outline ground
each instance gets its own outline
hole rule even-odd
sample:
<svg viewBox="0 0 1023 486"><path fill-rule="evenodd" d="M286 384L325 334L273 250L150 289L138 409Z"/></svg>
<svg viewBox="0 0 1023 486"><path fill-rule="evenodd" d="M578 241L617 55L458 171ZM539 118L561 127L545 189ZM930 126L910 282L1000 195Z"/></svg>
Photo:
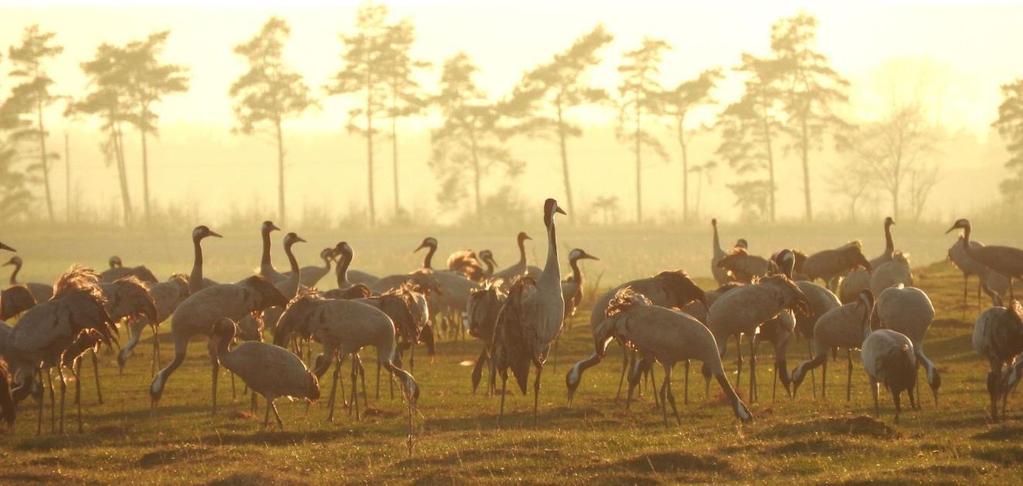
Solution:
<svg viewBox="0 0 1023 486"><path fill-rule="evenodd" d="M373 397L373 365L369 365L370 410L359 423L342 410L334 424L326 423L326 399L307 408L303 402L279 403L286 431L262 430L262 412L251 416L239 382L235 399L226 373L220 376L219 411L211 417L209 363L204 342L193 342L186 362L169 382L159 408L151 411L147 390L151 375L149 333L120 376L112 353L101 352L104 404L98 405L90 367L83 372L84 433L51 434L48 411L42 436L35 436L36 412L31 399L20 409L15 433L0 436L0 484L40 482L217 484L384 483L446 484L523 482L528 483L649 483L786 481L842 483L1009 483L1018 480L1023 458L1023 415L1016 400L1009 398L1009 420L994 425L987 416L986 365L971 349L970 336L977 309L973 295L969 310L960 307L962 276L945 262L916 269L918 283L933 299L939 314L926 339L926 349L944 376L938 404L924 389L922 410L905 412L899 425L893 422L891 399L883 393L881 416L875 416L864 373L856 355L852 401L845 401L845 354L829 367L828 399L815 398L808 378L795 399L771 395L770 347L761 346L760 400L750 405L756 419L740 425L715 387L705 399L702 380L693 372L689 404L681 407L682 424L665 426L648 390L628 411L615 397L621 352L613 345L605 362L587 373L571 407L567 404L564 379L570 364L593 351L587 313L580 311L563 337L556 365L550 362L544 372L539 421L532 420L532 397L511 393L504 428L496 427L499 397L472 394L466 361L476 358L480 344L470 339L441 342L432 361L419 352L415 375L421 387L415 454L407 455L404 407L399 399L390 399L386 380L379 399ZM805 359L806 342L796 341L790 348L790 367ZM681 403L684 373L677 368L674 386ZM162 334L163 359L170 357L171 342ZM729 353L725 366L734 381L734 357ZM74 430L74 407L69 406L69 429Z"/></svg>

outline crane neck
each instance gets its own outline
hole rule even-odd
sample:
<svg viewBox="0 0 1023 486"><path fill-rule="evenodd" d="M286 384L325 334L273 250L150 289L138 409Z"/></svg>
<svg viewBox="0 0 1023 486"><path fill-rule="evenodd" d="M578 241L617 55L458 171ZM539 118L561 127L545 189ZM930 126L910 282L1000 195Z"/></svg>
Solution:
<svg viewBox="0 0 1023 486"><path fill-rule="evenodd" d="M712 225L713 229L713 247L712 249L715 253L720 254L724 252L721 248L719 236L718 229L716 224Z"/></svg>
<svg viewBox="0 0 1023 486"><path fill-rule="evenodd" d="M293 278L297 280L300 279L300 268L298 264L297 260L292 250L292 247L294 243L293 241L288 241L284 246L285 252L288 258Z"/></svg>
<svg viewBox="0 0 1023 486"><path fill-rule="evenodd" d="M270 231L262 231L262 251L260 268L262 273L266 274L275 272L272 262L270 249L271 249Z"/></svg>
<svg viewBox="0 0 1023 486"><path fill-rule="evenodd" d="M201 289L203 278L203 256L200 238L193 238L194 254L194 261L192 270L189 279L189 287L190 293L194 293Z"/></svg>
<svg viewBox="0 0 1023 486"><path fill-rule="evenodd" d="M583 288L583 274L578 264L578 258L571 258L569 262L572 270L573 279L579 289Z"/></svg>
<svg viewBox="0 0 1023 486"><path fill-rule="evenodd" d="M492 276L494 272L494 267L489 259L483 259L482 261L486 268L484 274L487 278L488 277Z"/></svg>
<svg viewBox="0 0 1023 486"><path fill-rule="evenodd" d="M427 253L424 258L423 268L428 269L432 269L432 258L437 250L437 245L429 245Z"/></svg>
<svg viewBox="0 0 1023 486"><path fill-rule="evenodd" d="M527 265L526 254L524 244L525 239L519 238L517 241L520 254L520 259L518 263L518 266L525 269ZM550 238L550 229L548 232Z"/></svg>
<svg viewBox="0 0 1023 486"><path fill-rule="evenodd" d="M17 276L20 271L22 267L22 263L17 260L14 264L14 269L13 269L9 279L9 285L16 285L18 284L17 280Z"/></svg>
<svg viewBox="0 0 1023 486"><path fill-rule="evenodd" d="M885 250L886 255L890 257L894 252L894 245L892 233L890 224L885 224L884 229L886 245Z"/></svg>
<svg viewBox="0 0 1023 486"><path fill-rule="evenodd" d="M344 289L348 287L348 278L347 273L353 257L351 254L342 253L342 254L336 265L336 273L337 285L339 289Z"/></svg>
<svg viewBox="0 0 1023 486"><path fill-rule="evenodd" d="M332 261L329 256L325 255L324 254L321 258L323 259L325 266L325 270L329 272L331 268L332 264Z"/></svg>
<svg viewBox="0 0 1023 486"><path fill-rule="evenodd" d="M560 286L561 277L558 259L556 229L553 216L547 228L548 240L548 245L547 258L543 273L540 278L541 282L554 282ZM525 261L524 247L522 247L522 253L523 265Z"/></svg>

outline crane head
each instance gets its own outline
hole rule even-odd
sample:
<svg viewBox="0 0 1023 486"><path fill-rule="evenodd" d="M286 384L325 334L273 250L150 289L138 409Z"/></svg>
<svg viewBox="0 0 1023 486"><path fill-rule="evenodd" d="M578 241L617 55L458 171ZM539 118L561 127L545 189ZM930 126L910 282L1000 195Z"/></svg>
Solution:
<svg viewBox="0 0 1023 486"><path fill-rule="evenodd" d="M17 250L1 242L0 243L0 250L4 250L12 252L16 252Z"/></svg>
<svg viewBox="0 0 1023 486"><path fill-rule="evenodd" d="M956 220L952 226L946 231L946 235L957 229L961 229L968 232L971 228L971 224L969 220L965 218L961 218Z"/></svg>

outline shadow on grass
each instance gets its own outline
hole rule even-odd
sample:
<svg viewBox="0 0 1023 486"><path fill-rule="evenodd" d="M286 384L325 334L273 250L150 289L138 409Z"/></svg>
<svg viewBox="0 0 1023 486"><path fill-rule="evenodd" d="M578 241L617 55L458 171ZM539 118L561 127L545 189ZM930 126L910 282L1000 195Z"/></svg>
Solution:
<svg viewBox="0 0 1023 486"><path fill-rule="evenodd" d="M764 437L783 438L799 437L819 433L825 433L837 435L865 436L879 438L897 438L902 436L899 431L880 420L866 415L835 417L827 417L807 421L793 422L775 425L759 434Z"/></svg>

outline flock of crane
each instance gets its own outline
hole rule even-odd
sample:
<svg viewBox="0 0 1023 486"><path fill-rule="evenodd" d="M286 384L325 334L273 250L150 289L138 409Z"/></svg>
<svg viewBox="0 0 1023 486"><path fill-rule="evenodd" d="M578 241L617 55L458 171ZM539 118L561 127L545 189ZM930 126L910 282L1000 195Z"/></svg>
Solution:
<svg viewBox="0 0 1023 486"><path fill-rule="evenodd" d="M412 451L420 385L413 376L415 346L424 344L432 355L435 336L466 331L484 344L470 376L474 393L488 370L487 392L501 397L498 425L503 417L509 372L524 395L533 368L534 417L539 407L541 375L567 320L582 302L584 283L579 261L598 258L578 248L568 254L572 274L562 280L554 216L564 213L554 199L546 199L543 209L548 254L543 269L527 265L524 243L530 236L518 233L519 262L500 271L490 251L461 250L448 257L446 270L431 266L439 242L426 237L415 251L427 250L422 268L381 278L351 268L355 252L346 241L319 253L324 265L300 267L292 250L303 238L287 232L282 243L291 269L279 273L271 261L271 233L280 229L268 220L261 226L262 256L258 273L235 283L218 283L204 276L202 240L221 236L205 225L193 229L194 261L191 272L160 281L144 266L125 267L117 256L103 273L75 265L51 285L17 282L23 259L11 256L11 285L0 294L0 320L19 317L15 326L0 322L0 414L11 428L19 402L32 395L38 404L37 433L43 433L44 393L48 386L51 402L51 430L63 433L67 384L73 380L81 432L81 359L91 350L98 398L102 404L97 348L117 343L118 327L126 327L130 336L117 354L117 364L123 369L147 326L153 329L151 404L155 409L175 371L184 361L190 339L207 337L211 366L211 408L216 414L219 367L224 366L251 390L253 411L257 394L265 398L264 428L272 411L279 428L284 427L274 401L279 397L319 400L321 378L334 365L327 418L332 421L339 381L344 405L359 418L359 380L364 404L368 399L360 351L371 346L377 351L377 397L382 367L399 387L408 411L408 448ZM923 351L924 336L935 316L928 294L913 285L908 255L896 249L892 235L893 219L885 218L885 253L868 261L859 241L808 255L794 249L783 249L766 258L754 255L743 238L729 251L722 250L715 219L711 270L720 287L704 292L684 271L672 270L617 285L596 298L590 320L595 346L592 355L572 365L565 378L570 403L586 371L603 360L610 342L617 339L626 351L618 387L628 382L627 405L644 379L655 383L653 365L660 362L665 375L654 397L668 424L668 406L679 422L671 374L676 363L684 363L687 402L690 360L699 360L708 394L710 379L715 378L737 418L746 422L754 417L729 380L722 362L729 338L737 338L735 387L739 388L743 370L742 336L749 338L748 400L757 400L756 368L758 343L765 338L774 348L774 379L793 397L807 375L821 366L823 394L829 351L846 350L848 371L846 397L850 399L853 368L852 350L859 350L877 412L879 384L891 393L898 422L903 391L916 409L917 368L922 367L936 402L942 381L937 367ZM960 218L948 231L963 230L948 255L964 273L964 300L968 298L968 276L976 275L993 304L977 318L972 345L992 365L987 380L992 418L1004 417L1006 397L1023 375L1023 310L1017 300L1002 306L1002 295L1013 296L1012 279L1023 278L1023 250L971 241L971 222ZM811 357L788 372L786 349L793 334L806 339ZM162 368L157 328L169 318L174 346L173 360ZM338 289L317 292L315 286L333 267ZM346 394L340 367L350 359L350 392ZM57 427L54 373L60 390L60 419ZM323 351L313 358L309 341L320 342ZM272 344L263 341L264 333L273 333ZM0 242L0 250L16 251Z"/></svg>

